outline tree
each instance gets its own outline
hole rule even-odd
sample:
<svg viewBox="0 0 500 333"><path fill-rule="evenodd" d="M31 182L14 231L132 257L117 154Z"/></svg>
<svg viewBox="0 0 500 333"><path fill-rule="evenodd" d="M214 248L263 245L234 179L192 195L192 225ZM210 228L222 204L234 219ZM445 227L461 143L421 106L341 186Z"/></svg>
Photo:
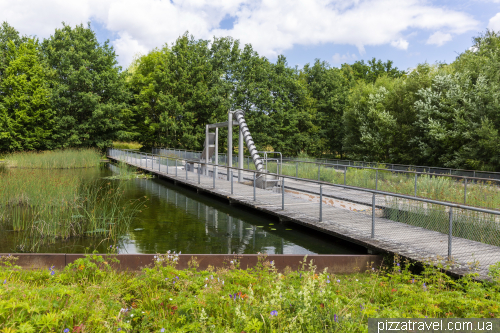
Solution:
<svg viewBox="0 0 500 333"><path fill-rule="evenodd" d="M123 121L131 115L125 102L127 98L127 91L124 84L124 78L120 73L120 68L117 64L116 55L112 47L106 41L103 45L99 44L89 24L86 29L82 24L73 28L64 24L62 29L56 29L54 35L43 41L43 50L49 67L53 69L52 86L52 101L54 109L57 110L54 127L53 134L47 144L49 148L80 147L95 147L104 148L111 145L112 140L116 138L127 138L133 134L123 127Z"/></svg>
<svg viewBox="0 0 500 333"><path fill-rule="evenodd" d="M320 156L324 153L328 152L335 155L343 153L342 143L344 135L344 128L342 119L346 105L350 87L351 85L341 69L331 68L327 63L316 60L313 66L306 65L303 70L311 95L314 100L314 105L316 112L314 121L317 133L312 142L317 143L314 150L310 148L307 150L314 155Z"/></svg>
<svg viewBox="0 0 500 333"><path fill-rule="evenodd" d="M405 72L400 70L396 67L392 67L394 62L388 59L385 63L380 60L376 60L376 58L372 58L367 64L363 61L365 60L357 61L351 65L344 64L343 67L350 67L353 72L355 80L362 80L366 82L375 83L376 79L381 76L385 75L392 78L397 78L403 76Z"/></svg>
<svg viewBox="0 0 500 333"><path fill-rule="evenodd" d="M50 92L45 69L40 60L39 47L37 40L29 39L17 47L12 39L7 44L6 56L9 60L3 74L3 78L0 84L0 151L31 150L46 149L46 141L51 135L54 122L54 114L50 104Z"/></svg>

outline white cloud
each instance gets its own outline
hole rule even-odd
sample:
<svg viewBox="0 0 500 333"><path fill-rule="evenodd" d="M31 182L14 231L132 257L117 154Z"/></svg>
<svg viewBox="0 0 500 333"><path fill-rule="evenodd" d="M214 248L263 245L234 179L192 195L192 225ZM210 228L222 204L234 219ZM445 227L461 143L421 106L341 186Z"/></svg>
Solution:
<svg viewBox="0 0 500 333"><path fill-rule="evenodd" d="M426 43L429 44L438 45L436 46L441 46L452 39L452 35L448 33L444 33L440 31L437 31L429 37Z"/></svg>
<svg viewBox="0 0 500 333"><path fill-rule="evenodd" d="M408 41L405 40L401 38L400 39L393 41L391 41L391 46L404 50L407 50L409 44Z"/></svg>
<svg viewBox="0 0 500 333"><path fill-rule="evenodd" d="M292 0L286 1L264 0L187 0L183 1L133 0L16 0L12 1L0 1L0 21L7 21L22 33L48 37L63 21L72 25L95 20L119 37L111 41L120 56L120 63L126 67L134 54L172 42L187 30L197 38L209 39L215 36L231 36L238 39L243 43L251 43L259 54L272 58L295 45L341 44L354 45L362 55L366 46L388 44L406 51L410 43L401 37L412 29L422 29L432 31L446 31L450 36L478 28L478 22L466 13L436 6L425 0ZM219 22L227 16L236 18L231 30L219 29Z"/></svg>
<svg viewBox="0 0 500 333"><path fill-rule="evenodd" d="M498 13L490 19L488 25L488 29L490 29L495 31L499 31L500 29L500 13Z"/></svg>
<svg viewBox="0 0 500 333"><path fill-rule="evenodd" d="M357 60L357 56L354 54L350 54L349 52L346 54L340 55L339 53L335 53L332 58L332 60L333 64L340 64L348 62L356 61Z"/></svg>

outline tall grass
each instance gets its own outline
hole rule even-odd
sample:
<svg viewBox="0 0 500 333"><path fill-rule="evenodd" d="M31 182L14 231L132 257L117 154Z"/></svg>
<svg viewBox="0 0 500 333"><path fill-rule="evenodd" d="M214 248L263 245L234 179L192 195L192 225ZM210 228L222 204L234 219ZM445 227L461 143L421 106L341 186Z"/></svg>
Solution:
<svg viewBox="0 0 500 333"><path fill-rule="evenodd" d="M143 147L142 146L140 143L134 142L124 142L117 141L113 142L113 148L120 149L132 149L137 150Z"/></svg>
<svg viewBox="0 0 500 333"><path fill-rule="evenodd" d="M61 169L82 168L95 167L99 165L101 159L101 155L99 151L95 149L90 148L88 149L71 149L37 152L20 152L9 154L5 158L9 167L40 169Z"/></svg>
<svg viewBox="0 0 500 333"><path fill-rule="evenodd" d="M463 204L464 202L468 205L496 209L500 208L500 187L492 181L477 181L473 183L469 180L467 187L467 198L464 197L464 191L465 185L463 180L458 180L455 178L442 176L428 175L424 175L417 176L417 196L425 198ZM378 176L376 170L370 169L348 168L345 177L345 184L347 185L371 189L377 189L383 191L408 195L415 195L415 174L397 173L387 170L378 170ZM318 180L318 165L310 163L298 163L298 169L296 163L283 163L282 174L290 176L296 176L307 179ZM319 172L319 180L336 184L344 184L344 171L329 167L321 166ZM269 172L276 172L277 167L276 163L269 163L268 168Z"/></svg>
<svg viewBox="0 0 500 333"><path fill-rule="evenodd" d="M98 179L88 180L72 172L62 170L57 172L40 169L11 169L0 174L0 222L4 228L16 232L19 240L17 250L24 252L36 252L41 246L53 243L58 239L68 239L74 237L96 237L107 238L116 243L118 236L124 234L143 203L137 200L123 203L124 182Z"/></svg>

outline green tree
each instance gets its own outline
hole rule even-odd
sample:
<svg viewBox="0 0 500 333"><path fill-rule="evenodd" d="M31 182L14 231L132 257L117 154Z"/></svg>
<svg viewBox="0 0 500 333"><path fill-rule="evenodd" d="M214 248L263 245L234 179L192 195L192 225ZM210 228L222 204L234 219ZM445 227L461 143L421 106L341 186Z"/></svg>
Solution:
<svg viewBox="0 0 500 333"><path fill-rule="evenodd" d="M132 115L125 102L128 96L124 83L124 78L120 73L120 68L117 64L116 55L112 47L106 42L101 46L89 24L86 29L82 24L73 28L64 24L61 29L56 29L54 35L43 41L43 49L46 60L50 68L54 70L54 75L52 79L52 101L54 109L57 110L53 134L46 144L51 148L76 147L95 147L104 148L111 145L112 140L116 138L126 139L134 135L123 126L123 121Z"/></svg>
<svg viewBox="0 0 500 333"><path fill-rule="evenodd" d="M305 65L303 71L306 78L309 90L314 101L314 107L316 111L314 121L317 133L312 141L317 144L314 152L311 146L308 150L310 154L320 156L324 153L329 153L335 155L343 155L343 148L342 144L344 135L344 128L342 120L348 97L351 84L342 69L332 68L327 63L316 60L313 66Z"/></svg>
<svg viewBox="0 0 500 333"><path fill-rule="evenodd" d="M364 60L354 62L352 65L344 64L343 67L350 67L356 80L362 80L366 82L374 83L377 79L383 75L393 78L397 78L403 76L405 72L400 70L396 67L393 67L393 61L389 60L383 62L379 59L373 58L366 63L365 64Z"/></svg>
<svg viewBox="0 0 500 333"><path fill-rule="evenodd" d="M29 39L17 47L12 39L7 44L6 56L8 60L8 66L5 68L0 86L0 151L29 150L38 150L46 148L45 142L51 135L54 122L54 114L50 102L50 91L46 75L46 70L40 60L39 46L37 40Z"/></svg>

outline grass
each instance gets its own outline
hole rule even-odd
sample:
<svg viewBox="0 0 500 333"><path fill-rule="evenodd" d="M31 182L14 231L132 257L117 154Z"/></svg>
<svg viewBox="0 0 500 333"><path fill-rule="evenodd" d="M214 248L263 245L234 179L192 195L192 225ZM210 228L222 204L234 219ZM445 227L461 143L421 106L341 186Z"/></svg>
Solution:
<svg viewBox="0 0 500 333"><path fill-rule="evenodd" d="M61 169L86 168L99 166L101 155L99 151L95 149L67 149L63 150L59 150L38 152L20 152L9 154L5 158L9 167L33 169Z"/></svg>
<svg viewBox="0 0 500 333"><path fill-rule="evenodd" d="M256 267L246 270L239 269L238 262L227 262L225 268L197 271L196 258L191 259L191 269L179 270L175 269L176 255L159 255L154 265L137 272L119 272L110 267L118 261L111 255L104 257L94 254L78 260L61 270L56 270L52 267L42 270L22 270L15 267L15 258L8 256L0 258L0 329L4 332L235 332L366 332L368 318L496 318L500 315L500 286L498 278L499 265L492 269L493 281L477 282L470 277L454 280L429 265L419 274L413 274L411 264L396 259L390 266L380 269L363 267L358 274L338 275L317 271L312 262L305 261L297 271L278 272L272 262L261 256Z"/></svg>
<svg viewBox="0 0 500 333"><path fill-rule="evenodd" d="M130 149L137 150L143 147L142 146L142 145L136 142L128 142L114 141L112 147L118 149Z"/></svg>
<svg viewBox="0 0 500 333"><path fill-rule="evenodd" d="M119 236L124 234L140 208L144 204L142 199L125 203L122 199L125 183L116 180L96 179L88 179L78 172L67 170L55 171L42 169L14 169L10 168L0 173L0 225L5 231L10 230L16 239L17 247L16 251L25 252L36 252L44 245L53 243L58 239L66 239L78 237L97 237L110 240L111 243L116 243Z"/></svg>

